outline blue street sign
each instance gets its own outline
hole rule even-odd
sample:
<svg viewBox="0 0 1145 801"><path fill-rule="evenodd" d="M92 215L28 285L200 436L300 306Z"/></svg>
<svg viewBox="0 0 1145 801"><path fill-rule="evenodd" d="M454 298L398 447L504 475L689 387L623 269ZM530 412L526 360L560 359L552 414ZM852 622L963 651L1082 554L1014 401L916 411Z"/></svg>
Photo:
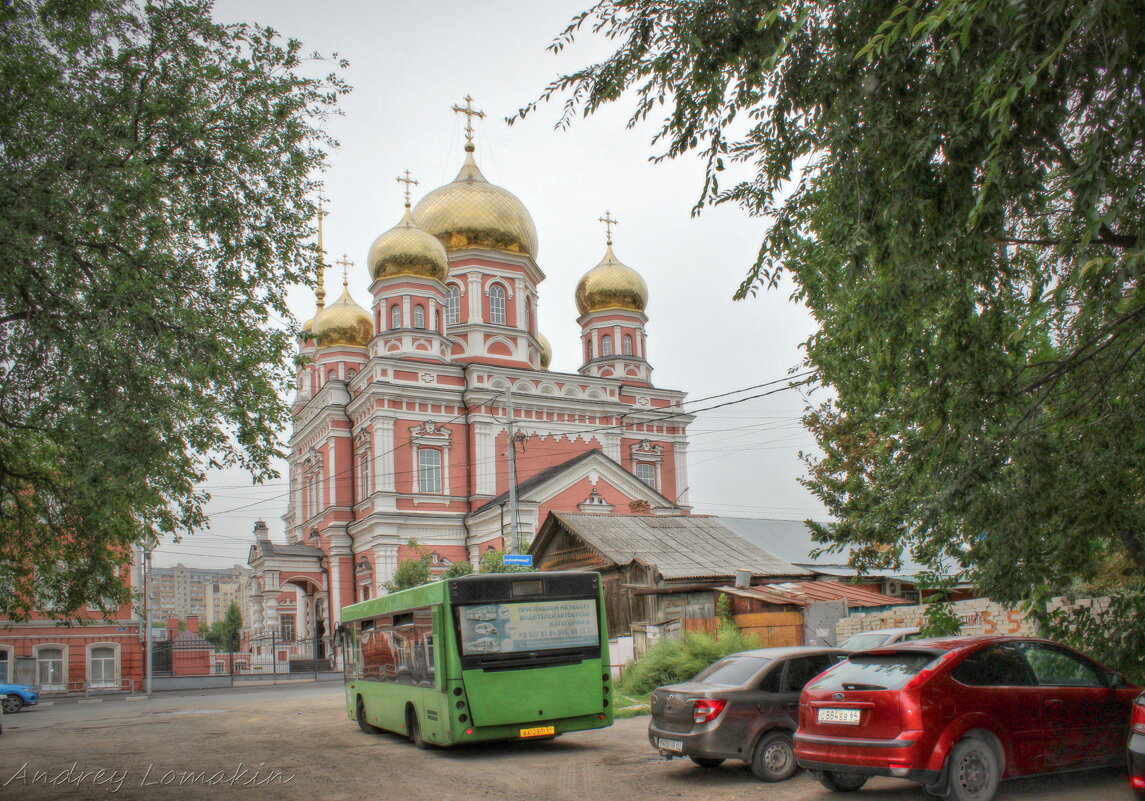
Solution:
<svg viewBox="0 0 1145 801"><path fill-rule="evenodd" d="M528 554L504 554L503 561L505 565L509 565L529 567L533 567L533 557Z"/></svg>

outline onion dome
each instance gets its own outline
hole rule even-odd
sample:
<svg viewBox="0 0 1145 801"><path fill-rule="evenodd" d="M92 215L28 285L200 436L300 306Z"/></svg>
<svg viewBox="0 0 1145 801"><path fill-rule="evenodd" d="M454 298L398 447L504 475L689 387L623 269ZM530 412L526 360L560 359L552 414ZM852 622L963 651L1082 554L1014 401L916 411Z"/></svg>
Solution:
<svg viewBox="0 0 1145 801"><path fill-rule="evenodd" d="M367 263L372 278L377 279L401 275L423 276L445 282L448 269L448 258L444 247L439 239L415 225L408 204L403 219L397 226L382 234L375 240L369 251Z"/></svg>
<svg viewBox="0 0 1145 801"><path fill-rule="evenodd" d="M506 189L489 183L480 172L473 157L471 145L467 145L466 161L454 181L427 194L414 208L413 219L417 225L437 238L447 251L469 248L486 248L536 257L538 249L536 229L530 214L518 198Z"/></svg>
<svg viewBox="0 0 1145 801"><path fill-rule="evenodd" d="M547 338L542 334L538 332L536 338L540 347L540 367L544 370L548 369L551 362L552 354L552 349L551 344Z"/></svg>
<svg viewBox="0 0 1145 801"><path fill-rule="evenodd" d="M339 299L319 312L312 322L312 334L318 341L318 348L345 346L366 348L375 333L370 314L353 300L346 285Z"/></svg>
<svg viewBox="0 0 1145 801"><path fill-rule="evenodd" d="M643 312L647 306L648 292L646 284L638 273L617 260L609 243L604 257L601 262L582 277L576 286L575 299L578 310L581 315L591 312L614 308L627 309Z"/></svg>

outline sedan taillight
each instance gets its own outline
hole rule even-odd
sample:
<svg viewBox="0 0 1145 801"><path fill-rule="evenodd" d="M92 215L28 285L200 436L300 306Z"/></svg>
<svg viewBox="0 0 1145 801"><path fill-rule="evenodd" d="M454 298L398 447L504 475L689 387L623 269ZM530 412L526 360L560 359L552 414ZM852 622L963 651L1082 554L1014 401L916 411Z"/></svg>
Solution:
<svg viewBox="0 0 1145 801"><path fill-rule="evenodd" d="M694 699L693 719L695 724L705 723L715 719L722 712L726 705L726 700L718 699Z"/></svg>
<svg viewBox="0 0 1145 801"><path fill-rule="evenodd" d="M1132 707L1130 726L1132 731L1136 733L1145 734L1145 701L1138 700Z"/></svg>

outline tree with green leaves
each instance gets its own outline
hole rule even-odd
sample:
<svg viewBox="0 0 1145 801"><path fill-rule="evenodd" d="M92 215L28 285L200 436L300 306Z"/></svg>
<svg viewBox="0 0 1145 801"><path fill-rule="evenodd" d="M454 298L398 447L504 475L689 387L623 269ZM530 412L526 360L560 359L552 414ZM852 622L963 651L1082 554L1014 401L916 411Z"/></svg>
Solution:
<svg viewBox="0 0 1145 801"><path fill-rule="evenodd" d="M409 539L406 546L412 551L412 556L400 560L398 565L391 579L384 584L385 589L390 593L423 585L429 583L432 579L430 568L432 561L432 554L426 550L414 539Z"/></svg>
<svg viewBox="0 0 1145 801"><path fill-rule="evenodd" d="M288 419L287 388L293 374L293 320L285 303L288 286L313 282L316 174L333 142L321 129L346 87L336 73L316 78L298 43L259 26L215 23L210 0L13 0L0 6L0 303L0 587L0 617L20 619L36 608L64 618L90 604L110 611L129 598L124 580L134 547L202 528L207 497L197 486L213 466L241 466L258 481L275 475L271 463L279 453L278 431Z"/></svg>
<svg viewBox="0 0 1145 801"><path fill-rule="evenodd" d="M1145 300L1141 282L1145 253L1145 41L1138 2L915 0L763 0L603 0L572 22L552 47L560 51L588 28L618 43L610 57L552 81L537 102L566 98L561 124L627 96L635 100L631 122L663 117L654 140L661 160L696 151L708 166L697 206L733 202L769 224L756 261L736 294L740 299L789 278L819 327L805 344L808 386L821 388L804 416L822 451L808 456L807 483L839 522L815 528L828 550L852 546L858 567L894 565L906 551L950 577L970 581L999 602L1029 602L1036 611L1054 594L1079 590L1114 571L1117 592L1140 600L1145 581Z"/></svg>
<svg viewBox="0 0 1145 801"><path fill-rule="evenodd" d="M243 625L243 621L240 608L233 601L228 607L223 619L213 623L203 635L204 639L211 643L218 651L232 652L237 650L240 632Z"/></svg>

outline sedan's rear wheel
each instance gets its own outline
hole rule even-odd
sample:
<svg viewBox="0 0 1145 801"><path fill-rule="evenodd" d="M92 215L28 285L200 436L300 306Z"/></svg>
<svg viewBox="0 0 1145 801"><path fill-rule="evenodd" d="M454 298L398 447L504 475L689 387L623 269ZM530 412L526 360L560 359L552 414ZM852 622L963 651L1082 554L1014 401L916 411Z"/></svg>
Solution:
<svg viewBox="0 0 1145 801"><path fill-rule="evenodd" d="M867 781L869 777L863 774L829 771L825 771L820 774L820 781L824 787L833 792L851 792L859 790Z"/></svg>
<svg viewBox="0 0 1145 801"><path fill-rule="evenodd" d="M985 741L976 737L965 737L956 744L948 757L947 774L948 784L945 797L954 801L992 801L996 793L1001 773L1000 761L994 749Z"/></svg>
<svg viewBox="0 0 1145 801"><path fill-rule="evenodd" d="M698 766L706 768L714 768L722 765L726 760L722 758L708 758L695 756L691 756L690 759Z"/></svg>
<svg viewBox="0 0 1145 801"><path fill-rule="evenodd" d="M791 735L783 731L773 731L761 738L754 751L750 766L752 773L761 780L772 782L784 781L792 776L798 768L794 753Z"/></svg>
<svg viewBox="0 0 1145 801"><path fill-rule="evenodd" d="M20 712L24 704L23 699L17 695L11 694L4 697L2 701L3 713L12 714Z"/></svg>

